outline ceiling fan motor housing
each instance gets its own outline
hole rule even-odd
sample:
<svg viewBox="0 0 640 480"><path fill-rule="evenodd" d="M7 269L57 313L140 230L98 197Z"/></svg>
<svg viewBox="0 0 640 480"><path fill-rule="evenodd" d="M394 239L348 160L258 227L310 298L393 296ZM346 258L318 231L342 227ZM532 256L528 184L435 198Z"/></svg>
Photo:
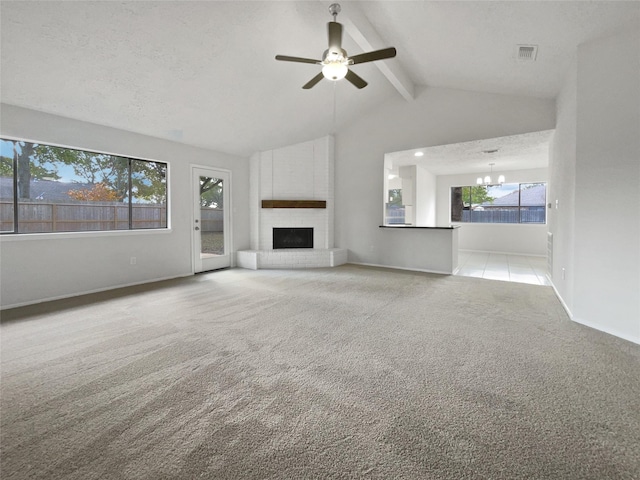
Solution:
<svg viewBox="0 0 640 480"><path fill-rule="evenodd" d="M332 62L346 62L348 59L347 54L345 50L341 48L332 47L324 51L323 55L323 59L322 63L324 64Z"/></svg>

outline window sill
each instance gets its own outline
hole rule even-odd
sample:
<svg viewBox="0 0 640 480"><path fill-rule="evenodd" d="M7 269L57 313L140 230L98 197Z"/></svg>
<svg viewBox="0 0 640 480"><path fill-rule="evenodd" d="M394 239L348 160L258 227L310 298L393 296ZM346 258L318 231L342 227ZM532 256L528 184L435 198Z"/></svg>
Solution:
<svg viewBox="0 0 640 480"><path fill-rule="evenodd" d="M37 240L53 240L64 239L87 238L122 236L152 235L157 234L168 234L172 232L172 228L162 228L160 229L124 230L95 231L77 232L62 232L30 233L21 233L15 234L11 233L7 233L0 235L0 242L24 241Z"/></svg>
<svg viewBox="0 0 640 480"><path fill-rule="evenodd" d="M450 224L453 226L487 226L501 226L522 227L538 227L547 226L547 223L494 223L472 222L457 222Z"/></svg>

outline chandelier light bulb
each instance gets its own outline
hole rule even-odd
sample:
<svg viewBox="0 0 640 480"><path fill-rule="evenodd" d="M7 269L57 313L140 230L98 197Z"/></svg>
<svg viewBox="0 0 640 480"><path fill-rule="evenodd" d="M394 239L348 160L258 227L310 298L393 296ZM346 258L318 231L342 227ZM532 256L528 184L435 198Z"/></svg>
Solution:
<svg viewBox="0 0 640 480"><path fill-rule="evenodd" d="M491 185L492 183L491 175L487 175L483 178L481 177L477 177L476 183L479 185ZM506 180L504 175L499 175L498 178L498 184L502 185ZM491 173L492 174L495 163L491 163L489 164ZM489 152L484 152L487 153Z"/></svg>

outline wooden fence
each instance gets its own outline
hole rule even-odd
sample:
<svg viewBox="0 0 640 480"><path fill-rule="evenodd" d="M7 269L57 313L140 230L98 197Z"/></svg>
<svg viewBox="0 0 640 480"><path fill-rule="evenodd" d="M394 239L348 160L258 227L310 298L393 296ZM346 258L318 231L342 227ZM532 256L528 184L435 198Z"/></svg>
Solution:
<svg viewBox="0 0 640 480"><path fill-rule="evenodd" d="M19 233L26 233L69 232L88 231L125 230L129 229L129 204L109 202L71 203L49 203L34 201L20 201L18 206L19 210ZM165 228L167 224L167 215L166 204L132 204L132 229L141 229ZM203 232L223 232L223 209L201 208L201 228ZM0 201L0 231L7 232L13 232L13 201Z"/></svg>
<svg viewBox="0 0 640 480"><path fill-rule="evenodd" d="M546 221L546 211L544 206L539 207L487 208L484 210L463 210L462 221L474 223L523 223L544 224Z"/></svg>
<svg viewBox="0 0 640 480"><path fill-rule="evenodd" d="M76 203L62 203L26 202L21 200L18 206L20 233L34 233L113 230L129 230L129 204L106 202ZM166 204L132 204L132 229L144 229L163 228L167 226ZM13 220L14 207L13 202L0 202L0 231L14 231Z"/></svg>
<svg viewBox="0 0 640 480"><path fill-rule="evenodd" d="M546 211L544 206L536 206L532 207L492 208L487 208L484 210L477 210L471 211L467 209L463 210L462 215L462 222L475 223L517 223L544 224L546 221ZM405 209L401 207L387 207L386 212L385 224L403 224L405 221Z"/></svg>
<svg viewBox="0 0 640 480"><path fill-rule="evenodd" d="M214 232L223 232L223 209L205 208L201 208L201 228L203 233Z"/></svg>
<svg viewBox="0 0 640 480"><path fill-rule="evenodd" d="M405 208L396 206L391 206L387 205L385 211L385 224L405 224Z"/></svg>

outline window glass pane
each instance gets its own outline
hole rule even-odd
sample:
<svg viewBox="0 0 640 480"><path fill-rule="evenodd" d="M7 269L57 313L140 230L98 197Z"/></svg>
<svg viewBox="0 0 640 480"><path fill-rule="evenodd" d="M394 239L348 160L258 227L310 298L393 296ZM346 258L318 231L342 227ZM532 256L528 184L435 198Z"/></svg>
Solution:
<svg viewBox="0 0 640 480"><path fill-rule="evenodd" d="M546 183L523 184L481 185L456 187L451 187L451 222L496 223L545 223Z"/></svg>
<svg viewBox="0 0 640 480"><path fill-rule="evenodd" d="M386 204L385 224L405 224L405 210L402 199L402 189L388 189L388 201Z"/></svg>
<svg viewBox="0 0 640 480"><path fill-rule="evenodd" d="M14 151L17 167L16 175L17 179L18 226L16 230L21 233L55 232L57 204L68 198L67 194L70 184L60 187L59 182L61 178L59 171L62 164L58 159L54 148L23 141L14 141Z"/></svg>
<svg viewBox="0 0 640 480"><path fill-rule="evenodd" d="M0 232L32 233L115 230L126 230L132 228L167 228L167 190L166 181L167 167L166 163L135 160L118 156L20 141L1 140L0 183ZM14 229L14 206L18 204L18 222ZM14 198L14 181L17 186L17 202ZM134 218L130 221L130 211L134 211ZM14 173L14 163L18 166Z"/></svg>
<svg viewBox="0 0 640 480"><path fill-rule="evenodd" d="M128 208L123 208L128 182L128 160L114 156L58 147L20 142L22 150L29 157L23 162L18 161L18 175L19 211L18 224L20 233L84 231L129 229Z"/></svg>
<svg viewBox="0 0 640 480"><path fill-rule="evenodd" d="M13 160L14 152L14 142L1 139L0 144L0 231L5 232L14 232L14 182L13 178L14 174Z"/></svg>
<svg viewBox="0 0 640 480"><path fill-rule="evenodd" d="M503 184L501 185L492 185L487 187L488 195L491 199L489 203L492 207L513 206L517 207L519 204L519 184Z"/></svg>
<svg viewBox="0 0 640 480"><path fill-rule="evenodd" d="M518 223L519 184L503 184L501 185L492 185L485 187L487 192L485 201L474 209L473 214L474 221L485 223Z"/></svg>
<svg viewBox="0 0 640 480"><path fill-rule="evenodd" d="M544 207L546 204L546 184L542 183L531 183L527 184L521 184L521 197L520 206L533 206Z"/></svg>
<svg viewBox="0 0 640 480"><path fill-rule="evenodd" d="M131 160L132 178L132 228L136 229L155 228L167 227L167 207L166 164L162 163L138 160Z"/></svg>
<svg viewBox="0 0 640 480"><path fill-rule="evenodd" d="M546 184L542 183L530 183L528 184L521 184L520 215L522 223L546 223Z"/></svg>
<svg viewBox="0 0 640 480"><path fill-rule="evenodd" d="M205 176L200 176L200 214L201 222L200 226L201 244L201 258L213 255L224 255L225 250L224 245L224 207L223 203L224 195L224 184L223 179Z"/></svg>
<svg viewBox="0 0 640 480"><path fill-rule="evenodd" d="M484 213L486 205L490 205L494 198L491 194L487 186L481 185L463 187L465 194L465 208L463 218L467 221L482 223L490 221L488 216Z"/></svg>
<svg viewBox="0 0 640 480"><path fill-rule="evenodd" d="M451 187L451 221L454 222L468 221L463 219L464 199L463 190L469 187Z"/></svg>

